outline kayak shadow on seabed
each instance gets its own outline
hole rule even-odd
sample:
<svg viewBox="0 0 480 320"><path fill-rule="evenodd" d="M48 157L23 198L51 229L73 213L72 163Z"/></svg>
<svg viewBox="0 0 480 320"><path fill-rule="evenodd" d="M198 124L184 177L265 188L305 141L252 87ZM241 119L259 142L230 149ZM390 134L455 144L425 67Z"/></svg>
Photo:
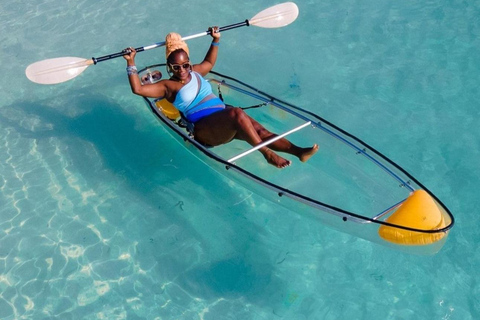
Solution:
<svg viewBox="0 0 480 320"><path fill-rule="evenodd" d="M134 237L130 241L138 241L139 254L148 255L158 264L158 282L175 284L193 296L199 296L207 300L244 297L254 304L272 304L266 299L284 299L277 295L285 290L285 283L273 274L274 265L279 262L271 261L269 253L264 252L266 246L258 245L258 239L269 232L245 216L254 211L256 220L277 219L272 215L255 210L254 196L248 191L231 183L202 164L195 162L193 169L188 152L179 149L175 142L171 143L165 138L162 127L153 121L154 130L142 131L136 129L136 120L107 98L99 96L87 97L88 89L68 95L79 98L58 97L56 102L64 100L65 109L56 108L45 102L21 101L0 110L0 116L5 126L18 135L20 140L33 143L43 159L51 157L53 152L60 153L69 165L68 170L85 182L84 189L90 189L97 193L126 188L147 210L143 212L131 212L134 208L126 206L124 212L104 209L101 213L108 223L115 221L116 230ZM203 261L198 257L192 260L191 253L177 252L165 253L165 244L160 248L155 246L165 241L164 235L156 229L162 229L168 226L182 229L181 236L168 234L168 242L173 246L182 246L181 242L199 241L202 256L207 249L208 258ZM87 225L95 224L96 216L89 221L95 208L75 206L71 212L51 212L52 216L65 214L74 220L76 216ZM43 145L50 145L53 139L66 147L41 152ZM50 171L56 180L63 180L62 168L57 168L58 172ZM205 221L215 221L215 224L205 226ZM46 164L31 162L33 166ZM204 186L205 176L210 182ZM283 248L269 248L275 251ZM105 188L105 183L113 185ZM266 290L273 295L265 295Z"/></svg>

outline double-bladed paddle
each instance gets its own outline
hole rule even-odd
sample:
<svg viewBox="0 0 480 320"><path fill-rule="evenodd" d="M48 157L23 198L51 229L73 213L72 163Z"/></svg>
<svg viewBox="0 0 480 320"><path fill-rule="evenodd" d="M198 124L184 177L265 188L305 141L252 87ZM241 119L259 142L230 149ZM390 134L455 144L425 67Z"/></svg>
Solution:
<svg viewBox="0 0 480 320"><path fill-rule="evenodd" d="M125 55L127 51L122 51L116 53L96 58L89 59L74 57L64 57L44 60L36 62L28 66L25 71L27 78L33 82L41 84L55 84L65 82L76 77L80 74L88 67L103 61L119 57ZM285 26L293 22L298 17L298 8L294 2L285 2L268 8L261 11L252 18L242 22L218 28L221 32L245 26L255 26L265 28L277 28ZM165 45L164 41L150 45L134 49L140 52L160 47ZM210 30L181 38L187 40L203 36L210 34Z"/></svg>

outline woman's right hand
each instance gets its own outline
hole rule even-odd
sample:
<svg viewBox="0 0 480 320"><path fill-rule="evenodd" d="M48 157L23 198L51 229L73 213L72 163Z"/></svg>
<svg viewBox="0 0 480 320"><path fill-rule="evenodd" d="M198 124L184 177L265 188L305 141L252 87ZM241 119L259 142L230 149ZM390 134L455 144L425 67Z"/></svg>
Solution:
<svg viewBox="0 0 480 320"><path fill-rule="evenodd" d="M133 62L136 54L136 50L133 47L129 47L125 49L124 50L126 54L124 55L123 56L126 61L127 59L127 62Z"/></svg>
<svg viewBox="0 0 480 320"><path fill-rule="evenodd" d="M210 33L211 37L215 40L219 40L221 35L220 32L219 27L217 26L212 26L214 27L209 27L208 30Z"/></svg>

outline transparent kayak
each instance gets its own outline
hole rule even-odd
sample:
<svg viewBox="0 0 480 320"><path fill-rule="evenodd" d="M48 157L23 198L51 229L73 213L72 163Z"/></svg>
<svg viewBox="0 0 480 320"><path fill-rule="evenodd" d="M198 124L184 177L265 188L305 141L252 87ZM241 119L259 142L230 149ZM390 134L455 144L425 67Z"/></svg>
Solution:
<svg viewBox="0 0 480 320"><path fill-rule="evenodd" d="M244 108L246 112L272 132L287 138L298 146L311 146L316 143L320 146L319 152L304 163L288 155L280 154L286 158L292 160L292 165L282 170L268 164L257 149L242 141L235 141L216 147L207 147L195 141L186 123L175 108L167 100L144 98L149 108L168 131L182 146L191 145L188 149L193 155L223 175L241 184L253 192L289 209L319 221L343 232L377 243L415 254L434 254L442 248L454 223L454 217L441 201L405 170L365 143L317 115L291 104L275 98L233 78L212 71L205 77L210 83L215 94L222 97L226 104ZM142 69L139 74L143 82L154 82L160 80L163 63Z"/></svg>

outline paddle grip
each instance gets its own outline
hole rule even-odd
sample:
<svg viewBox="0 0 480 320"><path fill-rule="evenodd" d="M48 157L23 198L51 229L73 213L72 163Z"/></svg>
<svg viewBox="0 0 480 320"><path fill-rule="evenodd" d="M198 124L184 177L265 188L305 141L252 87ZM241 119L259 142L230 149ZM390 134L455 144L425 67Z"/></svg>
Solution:
<svg viewBox="0 0 480 320"><path fill-rule="evenodd" d="M94 63L95 64L96 64L103 61L108 60L115 58L120 57L128 53L125 50L121 50L123 51L112 54L96 58L94 56L92 59ZM136 52L140 52L144 51L144 47L137 47L139 48L135 48Z"/></svg>
<svg viewBox="0 0 480 320"><path fill-rule="evenodd" d="M229 30L245 26L249 26L250 24L248 19L243 22L238 23L222 27L219 28L219 30L220 32ZM208 34L211 34L211 31L207 31Z"/></svg>

